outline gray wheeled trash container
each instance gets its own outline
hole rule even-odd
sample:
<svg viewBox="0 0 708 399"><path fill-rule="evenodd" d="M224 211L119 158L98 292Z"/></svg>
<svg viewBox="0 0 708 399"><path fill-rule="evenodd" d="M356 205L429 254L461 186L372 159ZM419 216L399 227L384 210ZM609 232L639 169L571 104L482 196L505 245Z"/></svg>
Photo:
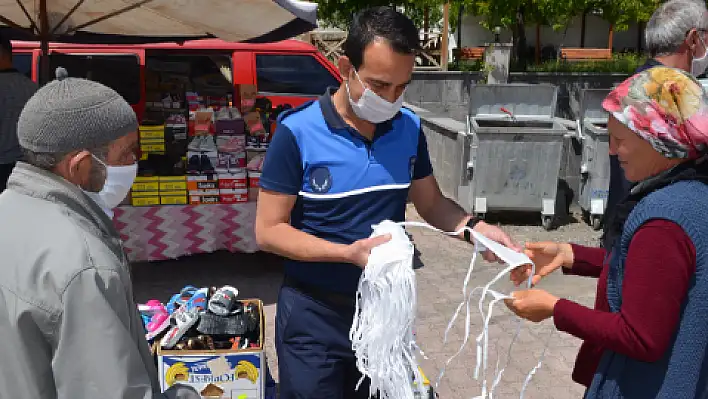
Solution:
<svg viewBox="0 0 708 399"><path fill-rule="evenodd" d="M511 210L540 212L542 224L548 230L555 225L557 210L565 212L565 204L556 204L563 143L568 129L554 117L556 107L557 87L550 85L518 84L471 85L468 127L470 142L469 161L467 165L468 192L464 197L469 204L462 204L482 218L489 211Z"/></svg>
<svg viewBox="0 0 708 399"><path fill-rule="evenodd" d="M582 144L581 178L580 187L579 204L583 211L584 218L596 231L601 228L606 207L609 190L609 176L610 172L609 155L609 136L607 130L608 113L602 108L601 104L605 97L610 93L610 89L586 89L581 92L579 126L578 130Z"/></svg>

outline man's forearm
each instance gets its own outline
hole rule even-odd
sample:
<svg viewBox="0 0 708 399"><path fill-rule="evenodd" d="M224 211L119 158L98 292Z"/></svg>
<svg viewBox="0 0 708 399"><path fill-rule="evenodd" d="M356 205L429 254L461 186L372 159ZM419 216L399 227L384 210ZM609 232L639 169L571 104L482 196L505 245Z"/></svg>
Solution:
<svg viewBox="0 0 708 399"><path fill-rule="evenodd" d="M446 231L456 231L465 226L471 217L464 209L455 202L447 197L441 196L439 200L434 204L426 209L418 210L419 214L426 222L439 229Z"/></svg>
<svg viewBox="0 0 708 399"><path fill-rule="evenodd" d="M310 262L335 262L350 263L351 261L347 245L333 243L298 230L286 223L281 223L271 227L259 229L256 234L258 243L263 250L294 260Z"/></svg>

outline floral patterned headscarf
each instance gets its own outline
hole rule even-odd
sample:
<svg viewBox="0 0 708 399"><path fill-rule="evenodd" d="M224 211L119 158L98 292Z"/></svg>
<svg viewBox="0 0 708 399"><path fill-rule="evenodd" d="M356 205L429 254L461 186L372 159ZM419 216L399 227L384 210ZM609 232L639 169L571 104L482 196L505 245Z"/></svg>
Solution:
<svg viewBox="0 0 708 399"><path fill-rule="evenodd" d="M701 85L693 76L681 70L664 67L655 67L632 76L613 90L603 102L603 108L610 113L623 124L649 142L660 153L667 158L690 159L697 159L708 152L708 98Z"/></svg>

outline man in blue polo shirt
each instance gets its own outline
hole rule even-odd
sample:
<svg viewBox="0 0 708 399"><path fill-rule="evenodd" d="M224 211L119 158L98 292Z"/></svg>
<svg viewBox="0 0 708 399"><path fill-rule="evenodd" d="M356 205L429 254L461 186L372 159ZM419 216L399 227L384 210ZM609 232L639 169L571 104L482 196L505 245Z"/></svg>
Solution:
<svg viewBox="0 0 708 399"><path fill-rule="evenodd" d="M368 384L354 390L361 376L356 368L349 335L353 317L357 284L372 248L386 241L391 237L369 238L373 225L387 219L401 222L405 217L406 202L409 195L422 218L440 229L451 231L467 225L496 241L518 249L500 229L475 220L456 204L443 196L434 177L420 120L412 111L401 107L404 90L411 80L415 54L419 47L418 30L408 18L388 6L363 10L354 17L339 65L345 83L335 92L329 91L318 100L289 111L281 117L263 167L256 223L256 237L261 248L288 258L285 268L285 281L279 296L276 321L276 334L281 398L368 398Z"/></svg>

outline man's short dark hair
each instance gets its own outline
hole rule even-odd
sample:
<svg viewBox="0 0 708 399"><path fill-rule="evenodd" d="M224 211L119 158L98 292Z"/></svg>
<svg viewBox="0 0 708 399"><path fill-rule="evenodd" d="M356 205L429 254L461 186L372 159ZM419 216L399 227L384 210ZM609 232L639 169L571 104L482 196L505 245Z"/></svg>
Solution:
<svg viewBox="0 0 708 399"><path fill-rule="evenodd" d="M348 36L343 46L344 54L349 58L355 69L359 69L363 63L363 55L366 48L377 39L384 39L397 53L406 54L415 54L420 48L419 32L413 22L406 16L391 7L383 6L365 9L355 14L349 28Z"/></svg>
<svg viewBox="0 0 708 399"><path fill-rule="evenodd" d="M11 56L12 52L12 47L11 43L9 39L0 34L0 56Z"/></svg>

